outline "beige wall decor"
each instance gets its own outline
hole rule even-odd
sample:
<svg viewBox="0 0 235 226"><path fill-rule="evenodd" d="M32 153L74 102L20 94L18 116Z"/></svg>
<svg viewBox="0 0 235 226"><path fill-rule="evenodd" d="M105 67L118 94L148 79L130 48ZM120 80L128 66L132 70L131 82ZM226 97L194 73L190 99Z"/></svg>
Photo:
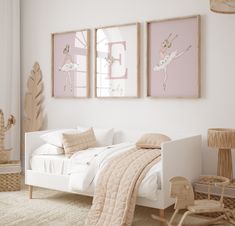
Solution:
<svg viewBox="0 0 235 226"><path fill-rule="evenodd" d="M12 114L9 118L6 127L5 125L4 118L4 114L2 110L0 108L0 163L4 163L8 161L9 160L10 152L11 149L5 149L4 143L5 139L5 135L6 131L10 129L15 123L15 118Z"/></svg>
<svg viewBox="0 0 235 226"><path fill-rule="evenodd" d="M36 62L33 67L31 74L27 82L27 85L28 91L25 96L25 106L24 108L26 115L24 122L24 126L25 132L37 131L41 129L42 129L43 124L42 103L43 98L42 93L43 90L42 75L40 68L40 65Z"/></svg>

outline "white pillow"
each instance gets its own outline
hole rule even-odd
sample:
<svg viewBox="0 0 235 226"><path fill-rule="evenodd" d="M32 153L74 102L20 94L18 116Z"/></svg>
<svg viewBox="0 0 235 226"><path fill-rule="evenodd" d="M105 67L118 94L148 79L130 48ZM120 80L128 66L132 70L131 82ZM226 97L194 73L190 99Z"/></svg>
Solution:
<svg viewBox="0 0 235 226"><path fill-rule="evenodd" d="M114 129L112 128L107 129L95 128L93 126L93 128L97 143L97 146L108 146L113 144ZM78 126L77 128L79 132L83 132L87 130L88 129L90 128L88 127L84 127Z"/></svg>
<svg viewBox="0 0 235 226"><path fill-rule="evenodd" d="M74 134L72 133L77 133L77 130L75 129L59 129L61 130L57 130L50 132L49 132L40 136L46 143L57 146L58 147L63 148L63 138L62 134L65 133Z"/></svg>
<svg viewBox="0 0 235 226"><path fill-rule="evenodd" d="M39 147L35 150L34 151L32 155L57 155L64 154L64 149L56 146L54 145L53 145L46 143Z"/></svg>

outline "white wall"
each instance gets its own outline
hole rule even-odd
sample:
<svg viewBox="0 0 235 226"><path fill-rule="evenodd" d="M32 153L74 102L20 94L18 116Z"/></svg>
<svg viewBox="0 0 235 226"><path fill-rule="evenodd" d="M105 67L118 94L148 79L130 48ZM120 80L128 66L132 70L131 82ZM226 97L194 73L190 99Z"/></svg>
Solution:
<svg viewBox="0 0 235 226"><path fill-rule="evenodd" d="M207 148L206 141L207 129L211 127L235 127L235 45L235 15L225 15L212 13L209 9L209 0L101 0L97 1L87 0L22 0L22 18L21 22L22 28L22 78L25 86L29 73L34 62L38 61L41 66L45 87L45 112L48 118L48 128L71 127L79 124L103 127L169 131L170 136L180 131L184 133L199 133L203 135L203 173L215 173L217 151L212 151ZM55 99L51 97L51 33L84 28L94 28L99 26L121 24L131 22L141 22L141 98L137 99L94 99L93 80L93 68L91 73L92 98L80 100L72 99ZM191 15L200 14L202 19L201 32L201 81L202 99L153 99L146 98L146 64L145 59L146 55L145 30L144 21ZM235 155L233 155L234 168L235 170ZM92 47L92 55L94 54Z"/></svg>
<svg viewBox="0 0 235 226"><path fill-rule="evenodd" d="M16 118L16 122L15 126L5 133L5 148L7 149L12 148L11 155L11 159L20 159L20 20L20 0L1 0L0 3L0 64L1 71L0 72L0 109L2 109L4 113L4 117L5 125L6 127L7 121L11 114Z"/></svg>

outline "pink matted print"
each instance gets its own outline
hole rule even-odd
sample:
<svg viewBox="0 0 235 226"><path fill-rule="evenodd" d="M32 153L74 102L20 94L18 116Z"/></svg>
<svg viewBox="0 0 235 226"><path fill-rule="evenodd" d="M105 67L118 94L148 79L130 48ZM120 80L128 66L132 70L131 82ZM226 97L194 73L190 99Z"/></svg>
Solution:
<svg viewBox="0 0 235 226"><path fill-rule="evenodd" d="M88 97L88 82L89 70L88 65L89 43L89 30L80 30L82 31L77 31L61 33L57 33L52 35L52 40L53 50L52 54L53 58L52 66L53 80L53 97Z"/></svg>
<svg viewBox="0 0 235 226"><path fill-rule="evenodd" d="M148 32L148 96L155 97L182 97L184 98L199 97L199 23L199 16L191 16L193 17L171 19L167 20L148 22L147 26Z"/></svg>

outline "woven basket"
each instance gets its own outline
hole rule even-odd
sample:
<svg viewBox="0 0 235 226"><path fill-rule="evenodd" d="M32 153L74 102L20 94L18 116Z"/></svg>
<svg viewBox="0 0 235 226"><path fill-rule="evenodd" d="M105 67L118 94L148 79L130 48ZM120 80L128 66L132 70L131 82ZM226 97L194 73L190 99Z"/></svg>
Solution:
<svg viewBox="0 0 235 226"><path fill-rule="evenodd" d="M21 178L20 171L21 173L20 161L10 161L6 164L0 164L0 192L7 191L16 191L20 190L21 186Z"/></svg>

